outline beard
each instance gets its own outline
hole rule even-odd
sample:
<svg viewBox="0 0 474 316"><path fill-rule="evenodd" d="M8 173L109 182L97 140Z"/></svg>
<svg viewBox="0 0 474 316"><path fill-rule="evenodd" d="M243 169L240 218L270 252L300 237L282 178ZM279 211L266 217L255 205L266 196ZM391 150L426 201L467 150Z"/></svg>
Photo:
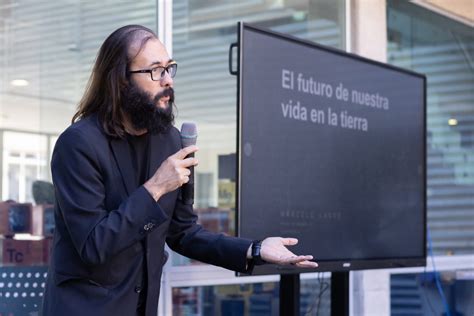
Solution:
<svg viewBox="0 0 474 316"><path fill-rule="evenodd" d="M173 111L174 101L174 91L171 87L155 95L154 97L141 89L133 83L130 83L122 92L123 109L135 130L141 130L145 129L152 134L165 133L174 124L174 115ZM158 102L163 97L169 97L169 101L165 109L157 106Z"/></svg>

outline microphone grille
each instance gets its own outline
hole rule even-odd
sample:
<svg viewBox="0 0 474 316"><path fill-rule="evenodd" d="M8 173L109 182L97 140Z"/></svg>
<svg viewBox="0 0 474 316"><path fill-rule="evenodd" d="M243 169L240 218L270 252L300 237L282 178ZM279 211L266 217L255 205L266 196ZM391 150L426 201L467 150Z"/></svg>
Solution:
<svg viewBox="0 0 474 316"><path fill-rule="evenodd" d="M185 147L191 146L196 144L197 136L197 128L195 123L185 122L184 122L181 127L181 136L182 146Z"/></svg>

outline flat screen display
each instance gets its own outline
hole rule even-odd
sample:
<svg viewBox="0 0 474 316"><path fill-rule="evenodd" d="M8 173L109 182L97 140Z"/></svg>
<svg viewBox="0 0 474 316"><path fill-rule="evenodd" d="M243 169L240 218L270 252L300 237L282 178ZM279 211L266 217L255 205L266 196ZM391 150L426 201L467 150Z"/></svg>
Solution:
<svg viewBox="0 0 474 316"><path fill-rule="evenodd" d="M268 236L296 237L300 244L289 249L299 254L311 254L320 265L316 271L335 271L425 265L425 226L426 220L425 185L425 76L351 54L245 24L239 24L238 61L238 182L238 217L237 224L239 236L254 239L262 239ZM267 265L256 267L255 274L300 273L302 269Z"/></svg>
<svg viewBox="0 0 474 316"><path fill-rule="evenodd" d="M12 234L21 233L31 233L32 229L32 205L28 203L13 203L8 206L9 230Z"/></svg>

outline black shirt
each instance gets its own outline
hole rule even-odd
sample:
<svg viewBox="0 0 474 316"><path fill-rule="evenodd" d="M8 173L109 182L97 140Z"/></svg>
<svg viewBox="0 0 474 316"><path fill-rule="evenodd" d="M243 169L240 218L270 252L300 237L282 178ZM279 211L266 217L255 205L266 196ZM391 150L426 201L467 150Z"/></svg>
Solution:
<svg viewBox="0 0 474 316"><path fill-rule="evenodd" d="M137 136L128 134L126 136L127 141L129 145L130 153L130 158L132 162L132 166L134 169L136 177L136 181L137 187L144 184L147 181L148 171L149 150L150 136L147 132L145 134Z"/></svg>
<svg viewBox="0 0 474 316"><path fill-rule="evenodd" d="M148 179L148 169L149 163L148 163L150 151L150 138L149 133L145 133L145 134L138 136L127 134L126 138L129 145L130 158L132 163L132 167L136 176L136 183L138 187L144 184ZM139 296L137 308L137 315L145 315L147 287L147 281L146 250L143 253L143 259L142 274L143 276L141 284L136 286L135 291L139 293ZM146 238L141 241L144 249L146 249Z"/></svg>

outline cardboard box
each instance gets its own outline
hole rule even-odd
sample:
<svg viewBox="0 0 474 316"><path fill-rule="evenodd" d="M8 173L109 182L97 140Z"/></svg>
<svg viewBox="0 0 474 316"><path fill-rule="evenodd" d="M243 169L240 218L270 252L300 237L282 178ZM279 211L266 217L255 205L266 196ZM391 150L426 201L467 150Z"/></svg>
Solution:
<svg viewBox="0 0 474 316"><path fill-rule="evenodd" d="M4 266L20 266L43 265L47 264L49 261L51 239L33 240L26 240L4 239L2 240L2 262Z"/></svg>

